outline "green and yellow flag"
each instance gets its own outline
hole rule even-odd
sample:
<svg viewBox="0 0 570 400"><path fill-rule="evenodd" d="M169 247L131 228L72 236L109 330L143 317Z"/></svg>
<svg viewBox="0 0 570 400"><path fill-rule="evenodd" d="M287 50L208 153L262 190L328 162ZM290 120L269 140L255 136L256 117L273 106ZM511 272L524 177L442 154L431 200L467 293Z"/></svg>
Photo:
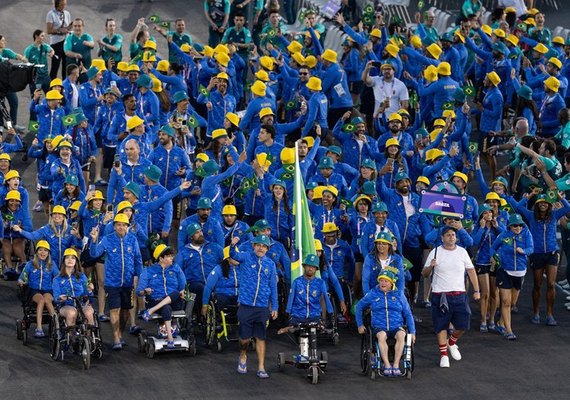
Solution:
<svg viewBox="0 0 570 400"><path fill-rule="evenodd" d="M39 128L39 123L36 121L32 121L32 119L29 123L28 127L28 131L31 133L37 133Z"/></svg>
<svg viewBox="0 0 570 400"><path fill-rule="evenodd" d="M76 114L73 113L66 116L64 116L63 121L64 126L68 127L69 126L76 125L77 121L77 114Z"/></svg>
<svg viewBox="0 0 570 400"><path fill-rule="evenodd" d="M314 234L309 207L298 158L298 145L296 142L295 147L295 154L294 191L293 210L295 221L293 241L293 250L291 266L291 283L297 278L302 275L302 270L301 265L304 258L310 254L316 255L314 240Z"/></svg>

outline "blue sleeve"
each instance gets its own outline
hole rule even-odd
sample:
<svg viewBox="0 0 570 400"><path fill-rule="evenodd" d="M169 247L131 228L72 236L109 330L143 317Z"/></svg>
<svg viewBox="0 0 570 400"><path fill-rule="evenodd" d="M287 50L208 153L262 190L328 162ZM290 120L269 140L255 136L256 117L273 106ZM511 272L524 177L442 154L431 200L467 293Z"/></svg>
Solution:
<svg viewBox="0 0 570 400"><path fill-rule="evenodd" d="M361 46L365 45L368 41L368 39L363 35L359 33L355 32L349 24L345 24L342 28L343 28L344 32L357 43Z"/></svg>
<svg viewBox="0 0 570 400"><path fill-rule="evenodd" d="M147 272L148 268L146 268L140 276L139 278L138 285L136 289L137 294L139 295L143 295L144 290L148 287L149 281L148 273Z"/></svg>
<svg viewBox="0 0 570 400"><path fill-rule="evenodd" d="M296 289L296 284L297 280L295 280L292 284L290 289L287 303L285 311L287 314L291 315L291 311L293 303L295 297Z"/></svg>
<svg viewBox="0 0 570 400"><path fill-rule="evenodd" d="M219 275L221 271L219 266L216 266L212 271L207 278L203 293L202 300L202 306L207 305L211 296L211 294L215 287L219 279Z"/></svg>
<svg viewBox="0 0 570 400"><path fill-rule="evenodd" d="M321 279L322 288L321 289L323 298L324 297L326 308L328 314L332 314L333 312L333 307L327 292L326 284L323 279L322 281Z"/></svg>
<svg viewBox="0 0 570 400"><path fill-rule="evenodd" d="M271 270L269 286L270 284L271 306L272 311L273 311L277 312L278 310L279 302L278 304L277 282L277 277L275 264L273 264L273 268Z"/></svg>
<svg viewBox="0 0 570 400"><path fill-rule="evenodd" d="M336 294L340 302L346 301L345 300L344 295L340 282L333 269L334 268L328 267L327 272L328 270L328 275L329 281L333 287Z"/></svg>
<svg viewBox="0 0 570 400"><path fill-rule="evenodd" d="M570 203L565 199L567 198L562 198L561 201L563 205L563 207L559 209L554 212L554 219L558 220L559 219L567 213L570 212Z"/></svg>
<svg viewBox="0 0 570 400"><path fill-rule="evenodd" d="M473 244L473 240L469 234L465 229L460 229L457 233L459 238L466 249L472 246Z"/></svg>
<svg viewBox="0 0 570 400"><path fill-rule="evenodd" d="M364 294L368 293L370 290L370 274L372 267L370 264L373 262L371 257L367 256L366 255L362 269L362 289Z"/></svg>
<svg viewBox="0 0 570 400"><path fill-rule="evenodd" d="M363 326L363 320L362 315L364 310L366 309L370 306L372 299L370 292L364 296L357 304L356 307L355 314L357 325L357 327Z"/></svg>
<svg viewBox="0 0 570 400"><path fill-rule="evenodd" d="M319 57L323 52L323 48L320 42L315 33L314 29L311 27L308 29L312 39L312 47L314 51L314 55L315 57Z"/></svg>

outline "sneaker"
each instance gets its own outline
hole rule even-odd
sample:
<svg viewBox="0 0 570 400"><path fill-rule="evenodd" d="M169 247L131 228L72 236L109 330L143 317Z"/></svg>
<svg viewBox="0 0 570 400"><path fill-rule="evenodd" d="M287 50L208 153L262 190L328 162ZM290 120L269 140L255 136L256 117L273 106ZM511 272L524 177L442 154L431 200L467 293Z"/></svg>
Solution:
<svg viewBox="0 0 570 400"><path fill-rule="evenodd" d="M480 332L488 332L488 328L487 324L483 323L480 326Z"/></svg>
<svg viewBox="0 0 570 400"><path fill-rule="evenodd" d="M534 325L540 324L540 316L537 314L535 314L531 319L531 321L530 319L531 324L536 324Z"/></svg>
<svg viewBox="0 0 570 400"><path fill-rule="evenodd" d="M440 368L448 368L450 367L450 363L449 358L448 356L442 356L440 359L440 365L439 363Z"/></svg>
<svg viewBox="0 0 570 400"><path fill-rule="evenodd" d="M569 294L566 298L566 300L569 300L570 302L570 296Z"/></svg>
<svg viewBox="0 0 570 400"><path fill-rule="evenodd" d="M424 301L422 304L423 307L426 308L431 308L431 302L429 301Z"/></svg>
<svg viewBox="0 0 570 400"><path fill-rule="evenodd" d="M118 351L122 350L122 345L119 341L118 343L114 343L112 346L112 350Z"/></svg>
<svg viewBox="0 0 570 400"><path fill-rule="evenodd" d="M120 343L123 347L127 346L127 344L125 340L121 337L120 339Z"/></svg>
<svg viewBox="0 0 570 400"><path fill-rule="evenodd" d="M567 284L561 285L562 289L567 290L569 290L570 289L570 285L569 283L565 283Z"/></svg>
<svg viewBox="0 0 570 400"><path fill-rule="evenodd" d="M517 338L515 334L511 332L512 333L506 333L504 334L504 338L509 341L513 341L517 340Z"/></svg>
<svg viewBox="0 0 570 400"><path fill-rule="evenodd" d="M448 344L448 349L451 356L454 360L458 361L462 359L461 353L460 353L457 345L456 344L452 346Z"/></svg>
<svg viewBox="0 0 570 400"><path fill-rule="evenodd" d="M36 329L34 335L35 338L44 338L46 336L44 331L42 330L44 329L38 328L40 329Z"/></svg>
<svg viewBox="0 0 570 400"><path fill-rule="evenodd" d="M258 378L265 379L269 378L269 377L268 373L264 370L259 370L256 375L257 375Z"/></svg>
<svg viewBox="0 0 570 400"><path fill-rule="evenodd" d="M517 306L515 304L513 307L512 305L511 312L511 313L518 314L519 310Z"/></svg>
<svg viewBox="0 0 570 400"><path fill-rule="evenodd" d="M546 319L545 324L548 326L557 326L557 322L554 318L553 316L547 316Z"/></svg>
<svg viewBox="0 0 570 400"><path fill-rule="evenodd" d="M174 349L175 347L174 341L168 341L167 344L167 349Z"/></svg>
<svg viewBox="0 0 570 400"><path fill-rule="evenodd" d="M488 325L488 330L491 331L495 331L496 329L496 324L494 322L490 322Z"/></svg>
<svg viewBox="0 0 570 400"><path fill-rule="evenodd" d="M99 321L102 322L109 322L110 320L110 319L107 315L103 314L102 314L100 315L99 316Z"/></svg>
<svg viewBox="0 0 570 400"><path fill-rule="evenodd" d="M503 335L506 333L506 330L504 326L496 325L495 332L496 332Z"/></svg>
<svg viewBox="0 0 570 400"><path fill-rule="evenodd" d="M44 207L42 202L38 200L34 206L33 209L34 212L39 212L43 211Z"/></svg>
<svg viewBox="0 0 570 400"><path fill-rule="evenodd" d="M138 335L142 330L143 329L136 325L134 325L129 328L129 334L134 335Z"/></svg>
<svg viewBox="0 0 570 400"><path fill-rule="evenodd" d="M558 284L562 286L567 284L569 283L567 279L565 279L561 281L556 282L558 283Z"/></svg>
<svg viewBox="0 0 570 400"><path fill-rule="evenodd" d="M141 316L143 320L148 322L149 321L150 321L152 317L148 310L145 310L142 314Z"/></svg>

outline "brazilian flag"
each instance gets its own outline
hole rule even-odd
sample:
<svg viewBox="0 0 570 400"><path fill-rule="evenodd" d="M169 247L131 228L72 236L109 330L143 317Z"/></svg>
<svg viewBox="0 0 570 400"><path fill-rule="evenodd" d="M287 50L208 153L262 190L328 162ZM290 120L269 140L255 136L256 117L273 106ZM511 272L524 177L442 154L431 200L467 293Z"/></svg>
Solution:
<svg viewBox="0 0 570 400"><path fill-rule="evenodd" d="M374 13L374 9L372 5L370 4L367 4L363 10L363 14L367 15L367 16Z"/></svg>
<svg viewBox="0 0 570 400"><path fill-rule="evenodd" d="M39 123L36 121L30 121L28 127L28 131L31 133L37 133L39 128Z"/></svg>
<svg viewBox="0 0 570 400"><path fill-rule="evenodd" d="M418 3L418 10L421 11L423 9L424 5L424 1L422 0L420 0Z"/></svg>
<svg viewBox="0 0 570 400"><path fill-rule="evenodd" d="M76 125L77 121L77 114L73 114L73 113L68 115L63 118L63 123L65 127Z"/></svg>
<svg viewBox="0 0 570 400"><path fill-rule="evenodd" d="M201 166L194 171L194 173L195 175L203 178L207 175L206 174L203 167Z"/></svg>
<svg viewBox="0 0 570 400"><path fill-rule="evenodd" d="M352 202L348 199L342 198L340 202L340 204L345 206L347 209L353 207L353 206Z"/></svg>
<svg viewBox="0 0 570 400"><path fill-rule="evenodd" d="M464 94L468 97L473 97L475 94L475 89L473 85L467 85L463 87L463 90Z"/></svg>
<svg viewBox="0 0 570 400"><path fill-rule="evenodd" d="M468 149L471 154L476 154L478 150L478 143L476 142L469 142L469 146Z"/></svg>
<svg viewBox="0 0 570 400"><path fill-rule="evenodd" d="M345 132L349 133L353 133L356 129L355 125L350 123L343 125L342 130Z"/></svg>
<svg viewBox="0 0 570 400"><path fill-rule="evenodd" d="M209 91L207 88L202 85L200 85L199 88L199 93L206 97L209 97L210 92Z"/></svg>
<svg viewBox="0 0 570 400"><path fill-rule="evenodd" d="M454 110L454 104L451 102L447 102L442 105L442 109L443 111L450 110Z"/></svg>
<svg viewBox="0 0 570 400"><path fill-rule="evenodd" d="M160 24L160 26L169 30L170 30L170 28L171 22L169 21L162 21Z"/></svg>
<svg viewBox="0 0 570 400"><path fill-rule="evenodd" d="M277 30L275 29L269 29L266 34L270 38L274 38L277 34Z"/></svg>
<svg viewBox="0 0 570 400"><path fill-rule="evenodd" d="M187 126L190 128L195 128L199 125L197 120L193 116L189 116L187 120Z"/></svg>
<svg viewBox="0 0 570 400"><path fill-rule="evenodd" d="M510 245L511 245L513 240L512 239L511 237L506 237L508 238L504 238L503 241L505 244Z"/></svg>
<svg viewBox="0 0 570 400"><path fill-rule="evenodd" d="M252 188L257 189L258 187L259 182L257 177L255 176L253 176L250 180L251 189Z"/></svg>
<svg viewBox="0 0 570 400"><path fill-rule="evenodd" d="M553 204L557 202L558 200L558 195L557 190L547 190L546 193L546 199L549 203Z"/></svg>
<svg viewBox="0 0 570 400"><path fill-rule="evenodd" d="M160 17L157 15L151 15L148 19L149 22L158 24L160 21Z"/></svg>
<svg viewBox="0 0 570 400"><path fill-rule="evenodd" d="M363 25L370 26L374 24L374 22L373 18L369 16L366 16L362 18Z"/></svg>
<svg viewBox="0 0 570 400"><path fill-rule="evenodd" d="M297 102L295 100L291 100L286 103L286 110L291 111L289 110L294 110L297 106Z"/></svg>
<svg viewBox="0 0 570 400"><path fill-rule="evenodd" d="M403 262L404 266L404 270L406 271L410 270L413 266L413 264L406 258L405 257Z"/></svg>
<svg viewBox="0 0 570 400"><path fill-rule="evenodd" d="M280 179L284 181L292 180L295 177L290 173L286 172L281 174Z"/></svg>

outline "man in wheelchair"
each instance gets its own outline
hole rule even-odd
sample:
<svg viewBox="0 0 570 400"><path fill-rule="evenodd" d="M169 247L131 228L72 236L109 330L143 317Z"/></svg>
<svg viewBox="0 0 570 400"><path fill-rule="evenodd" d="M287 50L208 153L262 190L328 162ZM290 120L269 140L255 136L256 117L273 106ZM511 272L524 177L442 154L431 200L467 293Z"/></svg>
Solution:
<svg viewBox="0 0 570 400"><path fill-rule="evenodd" d="M405 343L406 332L403 326L407 326L412 338L412 343L415 343L415 326L411 310L404 296L398 291L393 289L397 277L392 271L384 270L378 277L378 286L368 292L358 303L356 307L356 317L359 334L367 332L363 322L363 311L370 307L372 326L372 333L377 339L381 358L384 366L383 375L388 376L402 376L399 366ZM388 356L388 346L387 339L393 338L396 340L393 363L390 363Z"/></svg>
<svg viewBox="0 0 570 400"><path fill-rule="evenodd" d="M138 284L137 291L141 296L144 295L149 299L148 307L141 316L146 321L151 321L153 313L159 312L164 322L166 328L167 342L167 349L175 349L172 325L172 311L185 309L185 291L186 279L184 273L178 264L173 263L174 257L174 253L171 248L161 243L153 252L154 264L144 269Z"/></svg>

